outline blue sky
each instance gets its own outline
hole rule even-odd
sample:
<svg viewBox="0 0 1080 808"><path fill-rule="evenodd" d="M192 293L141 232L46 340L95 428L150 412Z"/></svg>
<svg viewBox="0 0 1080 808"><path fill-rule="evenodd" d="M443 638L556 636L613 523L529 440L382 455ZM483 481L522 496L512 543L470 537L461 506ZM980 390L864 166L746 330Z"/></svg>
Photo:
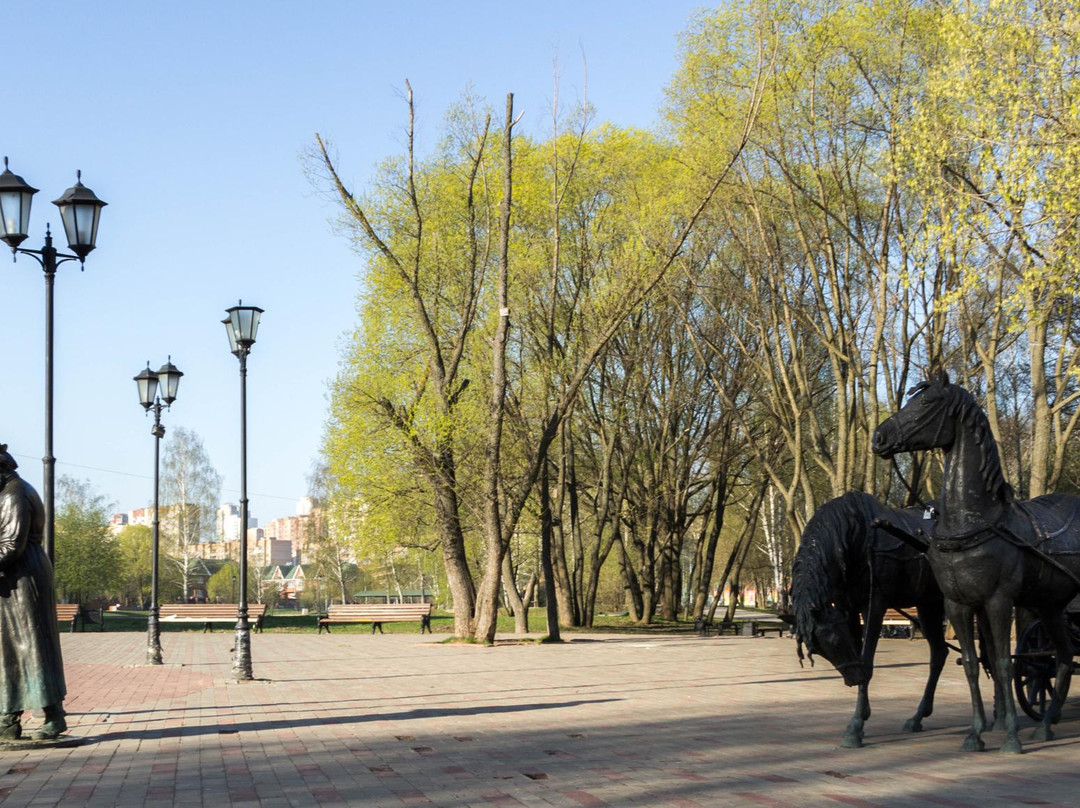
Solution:
<svg viewBox="0 0 1080 808"><path fill-rule="evenodd" d="M677 60L677 36L699 4L670 0L506 2L148 2L4 0L4 114L0 120L0 154L9 156L12 170L37 188L27 247L41 247L47 221L63 236L53 201L83 172L83 182L108 203L86 271L64 264L56 280L55 450L58 473L86 479L121 511L152 501L153 441L132 379L147 363L158 368L169 356L186 375L164 425L198 432L224 481L223 500L239 499L239 373L220 320L238 298L266 309L248 375L248 485L252 514L262 522L293 513L318 450L342 339L356 324L355 298L360 261L328 223L337 211L307 182L300 157L317 132L334 142L344 176L362 193L380 161L403 150L404 79L415 89L421 150L437 141L444 110L470 88L499 111L511 91L525 132L541 137L548 133L556 57L563 105L580 98L586 85L599 122L652 127ZM44 436L44 283L40 267L28 256L14 262L0 254L0 289L5 341L0 403L0 442L8 443L28 481L40 486Z"/></svg>

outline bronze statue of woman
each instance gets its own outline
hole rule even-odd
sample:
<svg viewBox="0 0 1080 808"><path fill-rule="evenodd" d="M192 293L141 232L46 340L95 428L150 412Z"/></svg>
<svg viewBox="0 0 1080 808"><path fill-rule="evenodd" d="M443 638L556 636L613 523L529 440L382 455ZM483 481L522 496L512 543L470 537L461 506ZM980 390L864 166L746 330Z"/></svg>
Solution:
<svg viewBox="0 0 1080 808"><path fill-rule="evenodd" d="M44 508L38 493L16 473L17 463L7 451L7 444L0 444L0 741L15 741L22 737L21 719L24 710L43 709L45 718L43 726L29 735L31 740L52 740L67 729L63 704L66 690L56 613L56 602L52 565L43 548Z"/></svg>

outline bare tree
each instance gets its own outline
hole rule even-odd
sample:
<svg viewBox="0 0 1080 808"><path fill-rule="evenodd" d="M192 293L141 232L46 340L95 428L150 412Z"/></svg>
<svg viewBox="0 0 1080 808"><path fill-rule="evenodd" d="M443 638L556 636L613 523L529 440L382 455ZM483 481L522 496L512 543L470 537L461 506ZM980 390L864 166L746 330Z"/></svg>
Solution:
<svg viewBox="0 0 1080 808"><path fill-rule="evenodd" d="M210 461L201 439L194 431L181 427L174 427L166 438L162 461L161 484L161 500L163 504L162 534L174 549L170 556L177 565L182 579L183 597L185 601L190 597L190 579L193 561L197 556L196 546L200 541L213 541L216 524L216 511L220 501L222 478Z"/></svg>

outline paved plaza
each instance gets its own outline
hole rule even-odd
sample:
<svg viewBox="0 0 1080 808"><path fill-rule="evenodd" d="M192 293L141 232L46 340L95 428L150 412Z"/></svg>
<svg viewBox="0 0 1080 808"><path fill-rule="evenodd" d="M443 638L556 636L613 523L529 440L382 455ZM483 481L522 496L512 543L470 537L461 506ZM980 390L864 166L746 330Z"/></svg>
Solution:
<svg viewBox="0 0 1080 808"><path fill-rule="evenodd" d="M882 641L865 749L847 750L836 746L853 706L853 695L826 664L800 670L793 641L787 638L573 635L563 646L506 643L494 648L441 644L439 635L269 634L253 636L255 683L229 682L231 633L164 633L165 667L144 667L144 635L134 633L64 634L71 734L89 739L82 747L0 753L0 804L7 806L281 806L348 805L396 808L403 806L954 806L1077 805L1080 801L1080 704L1070 703L1053 742L1037 744L1027 739L1023 757L996 754L1003 733L987 733L989 753L958 752L970 714L961 669L949 660L927 732L913 736L897 732L916 704L925 672L926 644L901 640Z"/></svg>

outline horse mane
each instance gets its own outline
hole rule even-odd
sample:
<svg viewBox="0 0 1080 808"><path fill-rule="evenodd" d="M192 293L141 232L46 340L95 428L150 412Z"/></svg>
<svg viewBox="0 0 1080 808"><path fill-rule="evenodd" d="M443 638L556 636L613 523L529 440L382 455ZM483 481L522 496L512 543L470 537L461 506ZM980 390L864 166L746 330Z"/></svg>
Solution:
<svg viewBox="0 0 1080 808"><path fill-rule="evenodd" d="M980 468L985 484L987 493L1006 504L1015 502L1015 491L1005 478L997 444L990 427L990 422L983 409L969 391L945 380L940 383L948 401L948 412L971 431L980 451ZM923 388L932 384L928 382L915 389Z"/></svg>
<svg viewBox="0 0 1080 808"><path fill-rule="evenodd" d="M792 605L800 660L804 644L809 658L813 664L812 638L815 627L814 612L834 603L846 604L848 592L841 584L847 579L850 566L866 561L869 539L873 535L872 517L867 500L871 499L867 493L851 492L827 502L818 508L805 527L792 567Z"/></svg>

